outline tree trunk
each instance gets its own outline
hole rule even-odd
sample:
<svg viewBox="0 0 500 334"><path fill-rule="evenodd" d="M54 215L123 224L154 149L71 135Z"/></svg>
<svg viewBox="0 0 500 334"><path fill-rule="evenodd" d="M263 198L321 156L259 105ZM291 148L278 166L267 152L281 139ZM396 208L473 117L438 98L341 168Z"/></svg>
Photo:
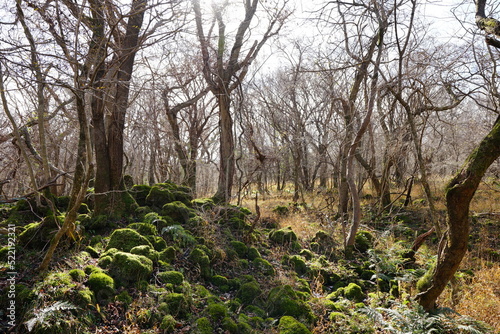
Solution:
<svg viewBox="0 0 500 334"><path fill-rule="evenodd" d="M460 171L451 179L446 188L446 205L448 214L446 223L448 227L448 230L443 237L443 244L438 255L438 259L432 280L432 285L428 290L417 295L420 304L427 310L431 310L435 308L437 299L456 272L467 250L470 224L469 221L469 206L483 176L488 168L500 155L500 121L497 120L489 134L483 139L479 145L469 156Z"/></svg>
<svg viewBox="0 0 500 334"><path fill-rule="evenodd" d="M218 201L229 203L231 197L231 193L235 171L234 145L233 126L233 120L230 111L230 98L228 94L224 92L220 92L217 96L217 98L219 109L219 120L220 142L220 164L218 184L218 188L214 198Z"/></svg>

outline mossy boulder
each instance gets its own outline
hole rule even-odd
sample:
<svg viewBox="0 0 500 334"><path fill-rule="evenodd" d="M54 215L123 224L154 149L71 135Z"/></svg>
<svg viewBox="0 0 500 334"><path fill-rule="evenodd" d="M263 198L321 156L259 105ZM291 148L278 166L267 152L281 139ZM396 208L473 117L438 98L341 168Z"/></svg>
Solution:
<svg viewBox="0 0 500 334"><path fill-rule="evenodd" d="M44 247L48 243L49 243L53 236L61 225L63 224L64 218L63 216L58 216L50 215L43 218L42 222L36 222L26 225L24 231L21 232L18 237L19 243L21 246L30 248L35 249L40 249Z"/></svg>
<svg viewBox="0 0 500 334"><path fill-rule="evenodd" d="M217 322L221 320L227 316L228 312L228 310L226 306L220 303L212 303L207 306L207 312L210 318L215 322Z"/></svg>
<svg viewBox="0 0 500 334"><path fill-rule="evenodd" d="M94 302L94 293L88 288L84 288L82 289L77 291L77 293L75 297L75 301L79 306L86 307L93 304Z"/></svg>
<svg viewBox="0 0 500 334"><path fill-rule="evenodd" d="M177 201L176 201L163 205L162 210L162 215L171 217L175 222L182 224L186 224L189 220L194 215L193 211L189 208L183 202Z"/></svg>
<svg viewBox="0 0 500 334"><path fill-rule="evenodd" d="M150 190L145 200L147 205L159 208L162 208L166 204L174 201L175 199L174 195L173 195L171 190L160 185L154 185Z"/></svg>
<svg viewBox="0 0 500 334"><path fill-rule="evenodd" d="M211 279L211 283L215 285L217 287L223 292L226 292L230 290L229 280L225 277L220 275L214 275Z"/></svg>
<svg viewBox="0 0 500 334"><path fill-rule="evenodd" d="M150 223L145 223L141 222L143 223L133 223L128 225L128 228L130 228L135 230L140 234L144 236L156 236L158 233L156 226Z"/></svg>
<svg viewBox="0 0 500 334"><path fill-rule="evenodd" d="M311 242L315 243L317 245L315 250L323 254L331 252L332 250L336 245L334 240L332 236L328 233L320 230L320 231L316 232L315 236L312 238Z"/></svg>
<svg viewBox="0 0 500 334"><path fill-rule="evenodd" d="M291 316L282 316L278 324L279 334L312 334L310 330L303 324L301 323L293 317Z"/></svg>
<svg viewBox="0 0 500 334"><path fill-rule="evenodd" d="M161 282L165 284L181 285L182 284L184 280L184 276L181 272L175 271L167 271L163 272L159 272L157 276L160 281Z"/></svg>
<svg viewBox="0 0 500 334"><path fill-rule="evenodd" d="M114 254L112 262L110 265L108 270L111 276L115 278L118 283L124 286L128 286L135 283L139 282L143 279L147 279L151 274L153 270L153 262L148 258L144 256L125 252L118 252Z"/></svg>
<svg viewBox="0 0 500 334"><path fill-rule="evenodd" d="M128 252L133 248L137 246L145 245L152 246L148 239L137 232L136 230L128 228L124 228L115 230L111 235L106 250L113 248L115 248L121 251Z"/></svg>
<svg viewBox="0 0 500 334"><path fill-rule="evenodd" d="M146 257L155 263L158 261L159 255L157 251L150 246L146 245L139 245L141 246L136 246L130 250L131 255L132 254L141 255Z"/></svg>
<svg viewBox="0 0 500 334"><path fill-rule="evenodd" d="M248 248L242 241L230 241L231 247L238 255L238 257L243 258L247 258Z"/></svg>
<svg viewBox="0 0 500 334"><path fill-rule="evenodd" d="M200 210L209 210L215 207L215 203L213 199L211 198L196 198L198 199L193 199L191 202L192 206Z"/></svg>
<svg viewBox="0 0 500 334"><path fill-rule="evenodd" d="M247 258L252 261L258 258L261 258L261 255L258 249L254 247L249 247L248 250L247 254Z"/></svg>
<svg viewBox="0 0 500 334"><path fill-rule="evenodd" d="M291 267L295 270L297 274L302 275L306 274L309 270L304 258L302 256L298 255L294 255L290 257L289 256L289 261L288 261Z"/></svg>
<svg viewBox="0 0 500 334"><path fill-rule="evenodd" d="M113 278L106 274L102 272L95 272L90 275L87 284L94 293L96 300L100 303L104 302L108 302L115 293L115 283Z"/></svg>
<svg viewBox="0 0 500 334"><path fill-rule="evenodd" d="M266 260L262 258L255 258L252 262L253 267L257 270L256 271L268 276L271 276L275 274L275 270L273 266Z"/></svg>
<svg viewBox="0 0 500 334"><path fill-rule="evenodd" d="M369 249L373 248L375 238L371 232L367 231L358 231L355 237L355 242L354 246L358 251L362 253L366 253Z"/></svg>
<svg viewBox="0 0 500 334"><path fill-rule="evenodd" d="M362 290L362 289L358 284L354 283L350 283L347 287L344 288L344 297L352 301L359 302L363 301L365 299L365 295Z"/></svg>
<svg viewBox="0 0 500 334"><path fill-rule="evenodd" d="M68 273L75 282L82 282L86 279L86 275L84 271L80 269L73 269L68 272Z"/></svg>
<svg viewBox="0 0 500 334"><path fill-rule="evenodd" d="M199 266L201 276L205 279L207 279L211 277L212 276L210 264L210 259L203 249L199 248L194 248L196 249L193 249L190 255L190 260Z"/></svg>
<svg viewBox="0 0 500 334"><path fill-rule="evenodd" d="M270 291L267 299L266 308L271 317L290 316L294 317L298 319L302 319L309 323L313 321L314 317L310 307L305 301L301 299L300 294L297 294L290 285L286 285L280 286L274 288Z"/></svg>
<svg viewBox="0 0 500 334"><path fill-rule="evenodd" d="M153 247L156 251L160 252L166 249L167 248L167 244L164 238L163 238L159 236L146 236L146 237L150 242L153 246Z"/></svg>
<svg viewBox="0 0 500 334"><path fill-rule="evenodd" d="M262 295L262 291L259 284L255 281L251 281L245 283L241 285L236 295L236 297L240 299L243 304L248 305L252 304L254 301Z"/></svg>
<svg viewBox="0 0 500 334"><path fill-rule="evenodd" d="M281 245L291 243L295 241L297 241L297 237L295 233L292 229L291 227L287 227L280 229L271 231L269 234L269 239L274 242Z"/></svg>
<svg viewBox="0 0 500 334"><path fill-rule="evenodd" d="M177 251L175 247L171 246L170 246L163 250L164 251L159 252L159 260L166 262L170 262L174 260L176 256Z"/></svg>
<svg viewBox="0 0 500 334"><path fill-rule="evenodd" d="M160 329L165 333L173 333L175 330L177 322L175 319L172 315L165 315L162 319L161 323L160 324Z"/></svg>
<svg viewBox="0 0 500 334"><path fill-rule="evenodd" d="M147 205L147 203L146 199L151 189L151 186L147 185L135 185L130 188L129 192L134 198L139 206L143 207Z"/></svg>
<svg viewBox="0 0 500 334"><path fill-rule="evenodd" d="M160 296L159 300L160 304L163 303L168 306L168 313L175 317L179 318L183 318L189 313L190 303L188 299L184 294L180 293L168 293Z"/></svg>
<svg viewBox="0 0 500 334"><path fill-rule="evenodd" d="M198 334L213 334L214 332L214 330L211 324L209 319L205 317L203 317L196 320L196 328L195 333Z"/></svg>

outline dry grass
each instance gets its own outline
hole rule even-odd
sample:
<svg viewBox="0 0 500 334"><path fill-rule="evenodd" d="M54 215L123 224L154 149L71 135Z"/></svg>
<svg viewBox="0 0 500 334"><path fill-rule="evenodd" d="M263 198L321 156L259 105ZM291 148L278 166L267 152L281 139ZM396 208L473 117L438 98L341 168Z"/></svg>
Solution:
<svg viewBox="0 0 500 334"><path fill-rule="evenodd" d="M495 330L500 332L500 265L497 264L492 267L482 269L476 272L471 284L465 284L462 288L462 294L458 303L453 308L459 313L487 323L492 326Z"/></svg>

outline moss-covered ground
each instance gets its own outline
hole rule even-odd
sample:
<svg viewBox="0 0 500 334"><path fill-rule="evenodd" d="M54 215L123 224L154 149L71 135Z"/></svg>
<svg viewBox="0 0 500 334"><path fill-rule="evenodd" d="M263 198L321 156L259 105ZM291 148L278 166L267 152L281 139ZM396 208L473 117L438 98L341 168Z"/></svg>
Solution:
<svg viewBox="0 0 500 334"><path fill-rule="evenodd" d="M192 199L187 188L169 182L152 186L134 185L130 191L140 208L118 221L108 221L105 216L92 217L91 202L84 207L77 223L78 236L60 244L47 273L35 271L65 210L62 204L58 215L49 215L46 210L26 201L0 207L0 228L8 232L0 235L2 275L9 279L9 273L15 272L15 282L2 279L0 305L1 326L13 333L266 333L288 334L315 333L387 333L391 326L400 332L417 333L432 322L437 333L456 333L457 328L465 328L466 317L445 312L438 316L425 314L413 300L418 288L424 289L434 261L438 239L431 235L412 258L406 257L415 237L430 228L422 201L416 200L408 207L381 214L371 202L365 202L362 228L357 237L353 256L348 259L344 256L342 223L336 219L334 211L320 204L324 199L312 198L309 204L289 204L287 196L267 197L259 203L262 214L258 220L252 210L239 206L219 206L209 199ZM494 291L492 298L477 280L485 270L498 272L500 258L498 254L499 217L494 214L473 215L470 255L440 302L442 306L463 308L465 298L473 298L474 294L466 288L472 286L486 294L485 299L500 298ZM467 326L482 333L494 333L500 329L499 317L490 316L500 308L491 303L489 326L476 320L468 320ZM9 323L8 306L15 301L15 322ZM391 322L391 314L399 315L398 322ZM13 235L7 234L13 225Z"/></svg>

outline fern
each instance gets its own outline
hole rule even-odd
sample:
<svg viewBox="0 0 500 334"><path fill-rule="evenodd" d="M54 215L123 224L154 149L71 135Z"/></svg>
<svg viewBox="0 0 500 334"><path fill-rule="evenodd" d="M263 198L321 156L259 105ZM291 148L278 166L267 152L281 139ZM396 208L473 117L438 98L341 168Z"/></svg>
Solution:
<svg viewBox="0 0 500 334"><path fill-rule="evenodd" d="M69 302L62 301L58 301L51 305L51 306L36 310L33 311L34 317L25 322L28 330L30 332L38 325L45 327L49 326L48 319L52 316L56 314L61 311L72 310L78 309L77 307Z"/></svg>

